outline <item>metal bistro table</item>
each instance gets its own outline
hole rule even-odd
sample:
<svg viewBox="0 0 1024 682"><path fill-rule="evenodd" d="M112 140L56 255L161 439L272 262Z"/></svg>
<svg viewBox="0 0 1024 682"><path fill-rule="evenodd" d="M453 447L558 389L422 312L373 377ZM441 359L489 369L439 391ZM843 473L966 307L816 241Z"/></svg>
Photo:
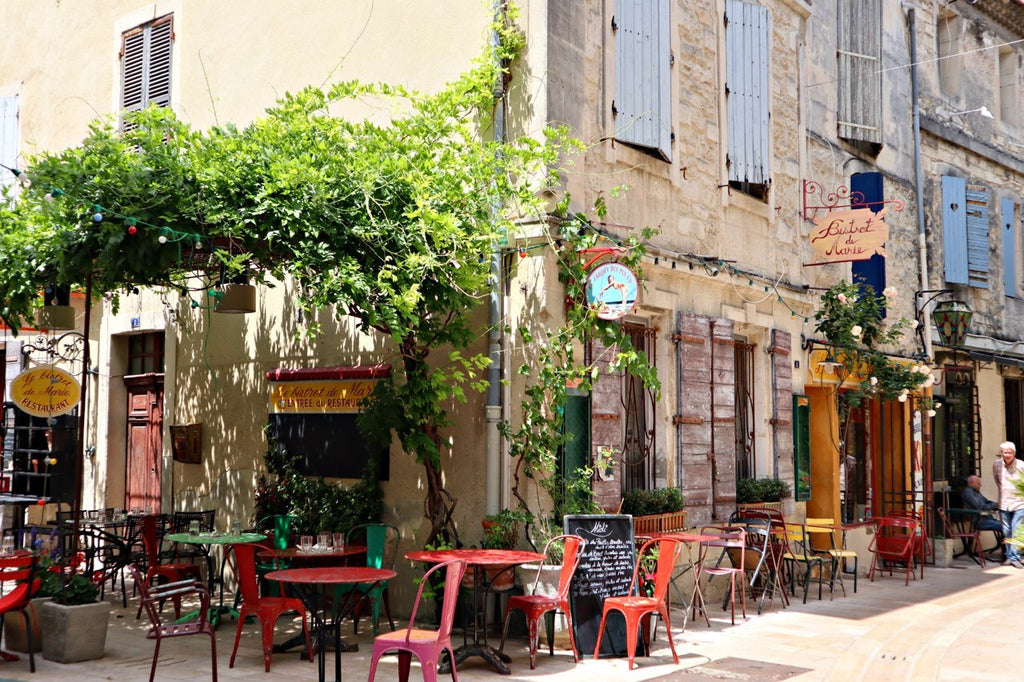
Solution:
<svg viewBox="0 0 1024 682"><path fill-rule="evenodd" d="M212 532L201 533L194 535L186 532L165 535L165 541L176 542L191 544L203 547L208 552L210 546L216 545L225 546L235 544L258 542L265 540L265 535L258 533L243 533L236 535L230 533ZM230 614L238 618L239 612L232 607L224 605L223 596L223 589L221 589L218 605L210 605L208 618L213 627L217 626L222 615ZM221 559L221 566L219 572L221 583L223 587L223 576L227 559L226 551ZM216 576L212 574L208 576L209 592L213 594ZM196 614L190 613L183 616L179 621L187 620Z"/></svg>
<svg viewBox="0 0 1024 682"><path fill-rule="evenodd" d="M703 596L700 590L700 583L701 567L700 562L702 550L700 545L718 538L694 532L677 531L645 533L638 537L657 539L664 538L673 539L689 545L698 544L695 562L693 547L687 551L687 562L682 571L675 573L670 582L683 604L683 623L681 628L684 632L688 621L689 610L698 602L703 608ZM694 586L689 599L675 582L688 573L692 574L694 581Z"/></svg>
<svg viewBox="0 0 1024 682"><path fill-rule="evenodd" d="M341 682L341 622L360 593L355 590L349 592L344 603L340 606L331 602L335 587L352 584L374 584L395 578L397 574L394 570L363 567L345 567L300 568L284 569L267 573L266 578L291 585L304 603L312 618L317 636L318 672L320 682L325 682L326 670L326 635L328 630L333 630L335 655L335 681Z"/></svg>
<svg viewBox="0 0 1024 682"><path fill-rule="evenodd" d="M478 656L489 662L500 674L509 675L511 671L507 663L511 660L509 656L499 651L487 643L486 621L481 628L478 616L486 604L486 598L496 574L488 578L484 568L499 569L499 573L512 570L518 564L544 562L545 554L527 551L488 549L452 549L448 550L426 550L407 553L406 558L412 561L428 563L438 563L458 559L466 562L467 566L473 568L473 634L471 642L466 641L466 634L464 630L464 644L454 651L456 666L470 656ZM446 674L451 669L447 663L440 666L441 672Z"/></svg>

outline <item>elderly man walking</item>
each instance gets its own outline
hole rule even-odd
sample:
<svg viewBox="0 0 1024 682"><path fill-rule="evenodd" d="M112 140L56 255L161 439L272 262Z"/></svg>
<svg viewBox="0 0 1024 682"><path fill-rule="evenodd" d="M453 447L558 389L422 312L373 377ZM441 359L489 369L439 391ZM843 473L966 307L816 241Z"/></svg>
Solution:
<svg viewBox="0 0 1024 682"><path fill-rule="evenodd" d="M1024 478L1024 463L1016 459L1016 448L1014 443L1007 441L1000 444L1000 457L993 465L993 473L999 492L999 507L1002 520L1004 538L1008 540L1015 537L1018 528L1024 520L1024 499L1018 491L1016 483ZM1005 543L1006 557L1004 564L1009 564L1019 569L1024 569L1020 549L1014 545Z"/></svg>

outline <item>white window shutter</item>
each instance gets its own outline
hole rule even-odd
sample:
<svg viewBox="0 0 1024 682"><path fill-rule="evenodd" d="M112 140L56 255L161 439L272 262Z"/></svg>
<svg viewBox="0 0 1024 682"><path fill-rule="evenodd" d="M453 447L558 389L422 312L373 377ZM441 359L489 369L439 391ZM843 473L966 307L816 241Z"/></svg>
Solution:
<svg viewBox="0 0 1024 682"><path fill-rule="evenodd" d="M770 109L770 60L771 21L767 8L739 0L726 0L726 19L727 71L726 75L729 181L762 185L770 185Z"/></svg>
<svg viewBox="0 0 1024 682"><path fill-rule="evenodd" d="M9 168L17 168L17 162L19 150L19 105L18 96L0 97L0 163ZM12 172L0 168L0 186L13 184L16 179Z"/></svg>
<svg viewBox="0 0 1024 682"><path fill-rule="evenodd" d="M882 97L881 58L881 0L839 0L838 51L838 134L841 138L881 144Z"/></svg>
<svg viewBox="0 0 1024 682"><path fill-rule="evenodd" d="M615 7L615 92L613 111L616 140L656 150L663 159L671 161L671 84L670 75L671 61L669 0L617 0Z"/></svg>
<svg viewBox="0 0 1024 682"><path fill-rule="evenodd" d="M122 41L121 104L122 114L142 110L152 102L160 106L171 106L171 62L173 38L173 28L172 15L167 15L151 22L135 28L123 34Z"/></svg>

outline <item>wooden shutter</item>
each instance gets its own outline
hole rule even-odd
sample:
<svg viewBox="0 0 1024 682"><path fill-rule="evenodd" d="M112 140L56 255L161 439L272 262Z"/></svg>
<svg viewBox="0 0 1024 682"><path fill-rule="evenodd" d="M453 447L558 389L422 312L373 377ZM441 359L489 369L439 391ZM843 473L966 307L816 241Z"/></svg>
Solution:
<svg viewBox="0 0 1024 682"><path fill-rule="evenodd" d="M988 282L990 266L989 243L989 226L988 191L981 187L969 186L966 191L967 207L966 225L967 229L967 247L969 286L988 289Z"/></svg>
<svg viewBox="0 0 1024 682"><path fill-rule="evenodd" d="M850 185L851 192L854 196L854 205L858 207L866 207L877 213L884 208L884 178L881 172L865 172L852 175ZM851 262L851 273L853 282L871 286L880 303L882 318L886 315L885 298L881 295L886 286L886 261L884 256L874 253L869 259ZM863 201L858 203L857 198Z"/></svg>
<svg viewBox="0 0 1024 682"><path fill-rule="evenodd" d="M671 61L669 0L617 0L613 22L615 34L615 94L613 112L616 140L656 150L663 159L671 161L671 98L670 71Z"/></svg>
<svg viewBox="0 0 1024 682"><path fill-rule="evenodd" d="M1009 297L1018 297L1016 270L1016 263L1017 257L1015 227L1015 204L1013 200L1004 198L1001 203L1002 222L1003 228L1003 264L1004 296Z"/></svg>
<svg viewBox="0 0 1024 682"><path fill-rule="evenodd" d="M123 34L122 39L121 108L122 114L142 110L152 102L160 106L170 106L171 88L171 62L173 35L172 15L167 15L154 21L135 28Z"/></svg>
<svg viewBox="0 0 1024 682"><path fill-rule="evenodd" d="M968 278L966 200L966 180L952 176L942 176L942 215L945 279L947 283L967 284Z"/></svg>
<svg viewBox="0 0 1024 682"><path fill-rule="evenodd" d="M839 0L838 59L838 134L841 138L881 144L882 97L881 86L881 0Z"/></svg>
<svg viewBox="0 0 1024 682"><path fill-rule="evenodd" d="M727 0L726 9L727 78L726 83L728 140L729 181L765 185L770 184L769 109L770 84L769 80L770 16L766 7L738 0Z"/></svg>
<svg viewBox="0 0 1024 682"><path fill-rule="evenodd" d="M17 160L19 148L18 129L19 105L18 96L0 97L0 163L9 168L17 168ZM14 182L15 176L9 171L0 169L0 187Z"/></svg>

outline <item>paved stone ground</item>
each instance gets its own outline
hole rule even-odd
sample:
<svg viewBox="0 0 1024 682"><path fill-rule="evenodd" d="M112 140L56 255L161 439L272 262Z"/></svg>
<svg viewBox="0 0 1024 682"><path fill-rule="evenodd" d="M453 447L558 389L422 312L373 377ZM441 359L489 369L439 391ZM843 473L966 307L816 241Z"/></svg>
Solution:
<svg viewBox="0 0 1024 682"><path fill-rule="evenodd" d="M775 608L730 625L728 615L713 606L711 628L700 622L688 623L683 633L681 611L672 613L680 664L674 666L662 628L653 647L653 656L639 659L639 668L628 672L625 659L584 660L576 666L569 651L557 649L554 658L542 652L535 670L531 672L524 639L510 642L512 674L504 680L529 680L541 678L555 682L595 682L609 680L699 682L703 680L972 680L1024 680L1024 666L1017 641L1024 630L1024 571L992 565L985 569L960 561L953 569L927 569L924 580L912 581L907 588L898 576L860 580L858 594L817 600L813 593L806 605L797 600L787 609ZM28 661L0 662L0 682L15 680L93 682L103 680L147 680L154 644L144 639L143 622L134 620L134 608L122 609L117 604L109 630L106 657L100 660L68 665L52 663L37 655L37 674L29 674ZM270 675L264 674L257 624L246 625L234 670L227 668L236 625L228 620L217 630L218 670L220 680L316 680L315 665L298 659L297 653L275 655ZM204 636L165 641L155 680L167 682L209 680L209 643ZM351 681L366 680L372 638L366 632L353 639L361 645L358 653L343 653L343 679ZM459 670L461 681L474 682L502 679L482 662L469 660ZM376 679L385 682L398 679L394 656L383 660ZM288 624L283 619L276 640L283 640ZM414 663L412 681L422 679Z"/></svg>

